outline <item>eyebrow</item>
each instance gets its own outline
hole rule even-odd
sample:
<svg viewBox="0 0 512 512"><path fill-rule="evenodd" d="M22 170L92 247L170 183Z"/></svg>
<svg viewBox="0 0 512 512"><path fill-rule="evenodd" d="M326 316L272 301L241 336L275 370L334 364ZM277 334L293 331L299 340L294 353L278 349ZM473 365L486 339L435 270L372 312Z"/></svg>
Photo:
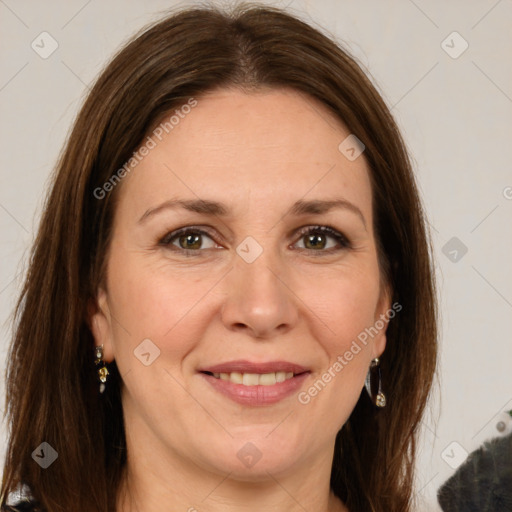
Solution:
<svg viewBox="0 0 512 512"><path fill-rule="evenodd" d="M181 199L173 199L164 202L158 206L148 209L141 217L138 222L140 223L152 216L165 210L181 208L193 212L207 215L225 217L230 215L231 211L227 206L220 202L202 199L187 200ZM336 199L332 200L299 200L294 203L285 215L292 215L296 216L307 215L318 215L326 213L334 209L341 209L349 211L357 215L363 222L365 229L367 228L365 217L357 206L350 202L344 199Z"/></svg>

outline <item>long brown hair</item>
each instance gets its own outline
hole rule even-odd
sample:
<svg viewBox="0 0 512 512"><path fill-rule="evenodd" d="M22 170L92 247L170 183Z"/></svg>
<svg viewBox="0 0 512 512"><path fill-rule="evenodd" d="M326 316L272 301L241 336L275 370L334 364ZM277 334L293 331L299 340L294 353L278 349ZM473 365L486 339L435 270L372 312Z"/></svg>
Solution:
<svg viewBox="0 0 512 512"><path fill-rule="evenodd" d="M87 305L94 296L103 276L117 194L122 182L100 200L97 191L129 160L158 120L192 98L221 87L239 87L247 91L262 87L291 88L323 103L363 142L371 176L376 237L382 271L402 309L388 327L386 349L381 358L382 377L389 405L378 411L364 392L337 436L331 476L331 487L352 512L409 512L412 508L417 435L435 374L437 357L437 329L434 277L426 223L406 148L388 108L354 59L342 47L319 30L278 9L243 3L228 12L211 7L183 8L141 32L120 50L102 73L86 99L59 160L31 256L29 268L15 314L15 329L8 359L6 412L10 433L2 484L2 499L20 483L27 484L43 509L49 511L115 511L116 494L127 458L120 393L122 382L113 361L105 395L98 393ZM42 469L30 455L44 441L58 451L58 459L47 469Z"/></svg>

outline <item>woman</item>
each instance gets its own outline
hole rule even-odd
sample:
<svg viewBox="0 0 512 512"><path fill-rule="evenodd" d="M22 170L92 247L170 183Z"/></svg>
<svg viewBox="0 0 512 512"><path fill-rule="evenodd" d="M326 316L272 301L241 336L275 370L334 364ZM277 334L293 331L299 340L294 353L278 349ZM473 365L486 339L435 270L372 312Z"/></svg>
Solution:
<svg viewBox="0 0 512 512"><path fill-rule="evenodd" d="M208 7L178 11L143 32L120 51L98 79L79 114L57 168L17 311L17 325L8 365L8 418L12 431L3 475L2 504L19 483L31 494L31 510L101 511L202 510L412 511L416 436L435 374L437 343L434 279L423 212L405 146L387 107L353 59L324 34L279 9L245 4L227 12Z"/></svg>

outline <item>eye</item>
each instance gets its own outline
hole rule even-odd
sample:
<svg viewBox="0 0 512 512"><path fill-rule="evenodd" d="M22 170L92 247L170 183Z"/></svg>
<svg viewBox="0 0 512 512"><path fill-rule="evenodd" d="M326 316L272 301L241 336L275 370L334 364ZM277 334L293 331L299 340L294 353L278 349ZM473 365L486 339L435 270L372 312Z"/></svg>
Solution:
<svg viewBox="0 0 512 512"><path fill-rule="evenodd" d="M187 252L198 252L202 249L213 249L218 247L208 232L202 229L190 227L185 227L167 234L159 241L159 245L176 247L176 250L181 250ZM204 238L206 238L210 241L205 244Z"/></svg>
<svg viewBox="0 0 512 512"><path fill-rule="evenodd" d="M347 249L351 247L350 241L341 233L327 226L310 226L302 229L299 233L300 237L300 241L304 241L304 247L299 247L300 249L322 253L329 253L344 249ZM336 242L329 245L328 239L334 240Z"/></svg>
<svg viewBox="0 0 512 512"><path fill-rule="evenodd" d="M205 249L216 249L221 247L216 244L211 234L206 230L190 226L176 230L165 235L157 244L188 255L197 255ZM341 250L351 248L350 241L341 233L327 226L311 226L303 228L299 232L300 241L304 241L304 246L298 249L319 253L318 255L335 252Z"/></svg>

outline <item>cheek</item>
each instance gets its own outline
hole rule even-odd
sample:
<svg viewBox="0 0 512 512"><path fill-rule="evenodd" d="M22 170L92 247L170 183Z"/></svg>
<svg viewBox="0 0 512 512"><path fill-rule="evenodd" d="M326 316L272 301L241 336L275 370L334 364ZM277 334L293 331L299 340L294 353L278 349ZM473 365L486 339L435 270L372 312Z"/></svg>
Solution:
<svg viewBox="0 0 512 512"><path fill-rule="evenodd" d="M374 324L380 292L378 267L375 265L366 265L365 268L345 268L338 272L334 271L305 280L301 296L305 297L304 301L319 320L314 324L316 329L315 338L324 342L329 348L331 353L340 351L363 331Z"/></svg>
<svg viewBox="0 0 512 512"><path fill-rule="evenodd" d="M118 264L112 267L109 276L110 304L114 319L114 348L117 360L131 354L143 340L149 339L163 352L169 357L169 362L179 359L191 348L192 340L199 338L194 329L200 330L206 321L207 311L201 306L203 302L207 305L207 296L215 281L211 276L206 276L178 270L170 274L168 270L159 265L149 265L144 263L143 258L127 256L123 259L118 259Z"/></svg>
<svg viewBox="0 0 512 512"><path fill-rule="evenodd" d="M346 416L356 403L367 373L371 354L372 343L383 335L383 330L376 332L374 328L378 314L377 310L380 290L379 285L379 275L376 269L367 268L365 272L348 272L334 278L316 281L318 285L315 293L309 292L307 303L319 318L314 324L313 336L322 347L326 355L322 369L318 376L326 384L324 392L324 385L320 383L316 387L322 394L321 402L331 404L342 416L339 421L346 421ZM316 396L317 391L312 390L312 395Z"/></svg>
<svg viewBox="0 0 512 512"><path fill-rule="evenodd" d="M379 294L379 274L376 266L367 266L364 271L358 271L353 267L344 271L317 279L315 288L311 287L307 297L307 305L316 315L316 321L311 323L315 328L311 335L321 347L325 355L322 359L322 366L298 396L298 401L304 409L304 414L312 418L324 418L322 427L327 434L334 436L350 416L362 392L371 357L371 344L383 333L379 332L375 337L368 335L368 331L375 324Z"/></svg>

